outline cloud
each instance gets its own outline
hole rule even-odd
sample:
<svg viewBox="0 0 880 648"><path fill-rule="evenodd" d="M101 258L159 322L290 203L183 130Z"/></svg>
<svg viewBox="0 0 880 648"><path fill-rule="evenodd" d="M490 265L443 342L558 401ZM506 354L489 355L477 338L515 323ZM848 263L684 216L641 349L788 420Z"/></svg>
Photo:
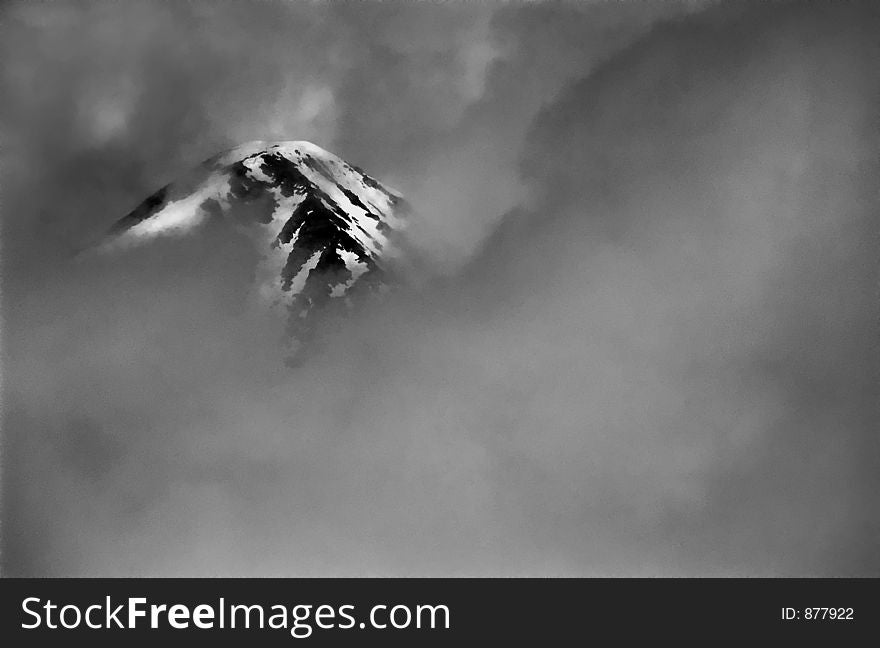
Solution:
<svg viewBox="0 0 880 648"><path fill-rule="evenodd" d="M669 561L699 573L855 573L878 566L866 555L876 471L865 463L865 448L874 446L876 367L876 207L870 198L877 167L877 74L865 63L877 56L876 12L855 4L843 10L783 6L763 11L721 11L655 28L651 35L568 89L539 119L524 151L523 170L530 179L532 216L513 220L488 242L468 277L474 282L487 273L496 278L475 298L504 304L492 331L513 327L536 349L523 364L547 369L542 385L561 378L571 391L563 399L581 436L542 437L543 448L556 447L552 463L572 461L572 480L599 451L603 468L614 467L617 506L631 506L630 536L660 547L658 528L667 529L669 544L681 547ZM548 347L574 367L571 374L560 373Z"/></svg>
<svg viewBox="0 0 880 648"><path fill-rule="evenodd" d="M877 484L875 413L877 90L876 12L867 5L643 9L609 4L426 8L401 5L260 5L218 12L199 5L51 11L17 8L14 18L30 27L9 48L3 118L20 164L4 171L5 230L4 570L9 574L456 575L875 574L873 505ZM232 137L250 139L265 123L276 129L289 101L291 123L336 152L401 188L423 213L415 234L436 276L366 308L357 319L327 325L320 353L292 372L282 363L277 342L284 324L245 300L257 260L222 231L73 265L62 252ZM70 61L40 87L25 81L49 71L62 43ZM127 50L119 40L136 18L153 27ZM75 98L113 109L77 111Z"/></svg>

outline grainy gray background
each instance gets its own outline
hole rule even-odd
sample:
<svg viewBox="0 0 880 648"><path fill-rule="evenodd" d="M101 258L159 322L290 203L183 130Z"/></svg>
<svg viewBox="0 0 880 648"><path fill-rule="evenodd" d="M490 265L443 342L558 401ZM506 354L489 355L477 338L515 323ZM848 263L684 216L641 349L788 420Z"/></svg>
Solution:
<svg viewBox="0 0 880 648"><path fill-rule="evenodd" d="M3 572L19 575L878 575L880 457L877 430L880 17L871 3L416 3L10 2L0 8L0 122L2 126ZM329 335L328 351L292 372L280 363L277 322L242 301L255 260L230 242L207 241L197 254L170 245L103 262L75 263L70 257L151 192L219 150L250 139L310 139L402 191L418 210L410 230L423 262L416 284Z"/></svg>

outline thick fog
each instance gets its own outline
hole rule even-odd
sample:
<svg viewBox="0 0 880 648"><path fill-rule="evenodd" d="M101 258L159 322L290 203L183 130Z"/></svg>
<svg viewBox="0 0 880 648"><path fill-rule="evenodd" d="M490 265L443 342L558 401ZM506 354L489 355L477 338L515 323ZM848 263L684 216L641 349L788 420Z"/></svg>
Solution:
<svg viewBox="0 0 880 648"><path fill-rule="evenodd" d="M878 575L880 444L878 440L878 172L880 168L880 11L867 3L567 3L130 3L19 3L0 8L2 165L3 573L14 575ZM223 148L253 139L309 139L401 191L412 205L412 276L395 292L321 332L319 349L296 367L286 366L280 343L284 321L261 307L251 291L256 252L220 229L106 256L75 256L143 198Z"/></svg>

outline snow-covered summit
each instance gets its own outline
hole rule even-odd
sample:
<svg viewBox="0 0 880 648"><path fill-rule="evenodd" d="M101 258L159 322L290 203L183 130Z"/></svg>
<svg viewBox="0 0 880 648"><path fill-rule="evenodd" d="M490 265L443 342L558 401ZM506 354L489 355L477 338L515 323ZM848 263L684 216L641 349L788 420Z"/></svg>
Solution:
<svg viewBox="0 0 880 648"><path fill-rule="evenodd" d="M321 147L305 141L264 142L255 140L211 157L185 177L156 191L116 224L100 247L107 252L147 243L165 237L189 236L213 219L224 219L237 228L243 228L261 251L263 260L257 270L257 289L269 302L288 306L293 323L305 322L324 304L340 298L346 304L355 288L360 292L384 289L388 261L398 255L394 239L404 226L407 207L401 195Z"/></svg>

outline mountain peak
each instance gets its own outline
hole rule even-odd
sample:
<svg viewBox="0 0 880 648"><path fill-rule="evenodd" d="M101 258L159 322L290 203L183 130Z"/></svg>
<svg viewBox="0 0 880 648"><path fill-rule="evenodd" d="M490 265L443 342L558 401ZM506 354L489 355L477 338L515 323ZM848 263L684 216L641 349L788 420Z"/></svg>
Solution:
<svg viewBox="0 0 880 648"><path fill-rule="evenodd" d="M111 251L154 242L166 237L196 236L201 227L213 220L222 220L246 232L261 253L262 261L257 270L257 290L273 304L287 306L294 335L298 336L330 301L341 300L348 308L353 292L382 291L388 284L387 262L398 255L394 237L403 229L408 208L401 195L337 156L308 141L252 141L220 153L208 159L179 180L156 191L115 224L100 249Z"/></svg>

